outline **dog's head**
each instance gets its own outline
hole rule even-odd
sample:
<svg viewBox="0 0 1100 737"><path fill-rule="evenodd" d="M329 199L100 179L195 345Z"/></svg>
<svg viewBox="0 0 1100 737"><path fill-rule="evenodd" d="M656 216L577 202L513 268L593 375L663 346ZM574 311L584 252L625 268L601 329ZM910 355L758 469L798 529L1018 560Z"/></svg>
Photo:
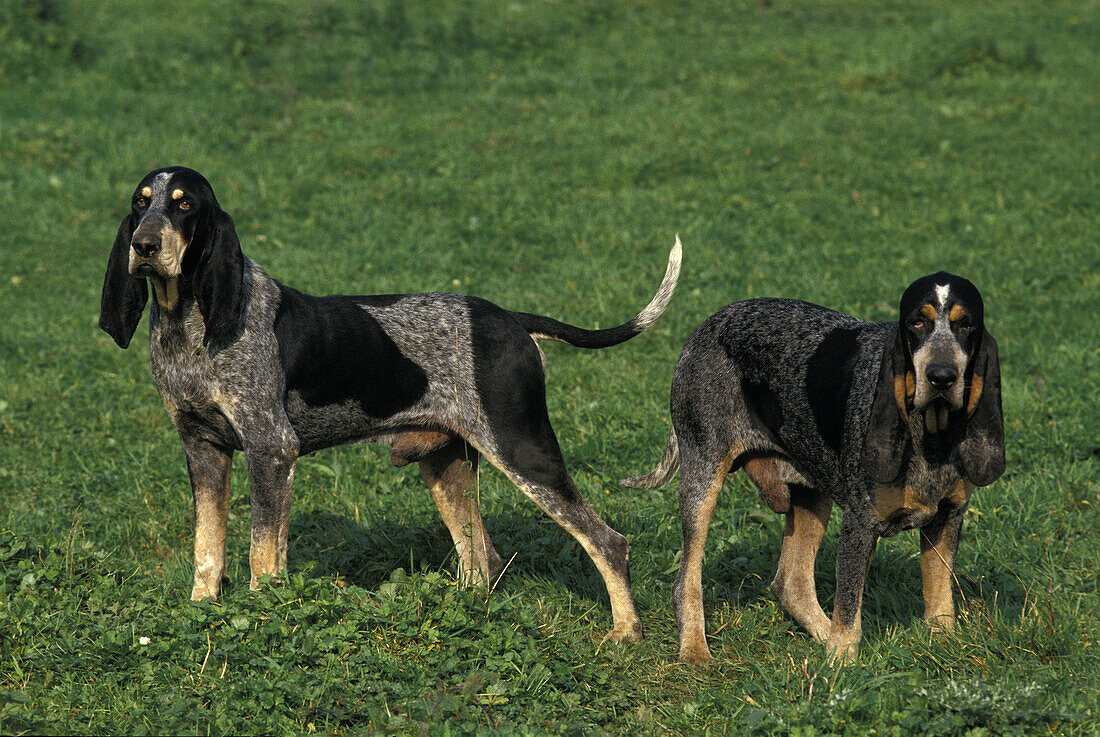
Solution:
<svg viewBox="0 0 1100 737"><path fill-rule="evenodd" d="M196 300L206 328L204 344L228 340L239 322L243 258L232 220L220 207L209 183L200 173L184 167L175 166L155 170L146 175L135 189L130 201L130 211L120 224L110 256L103 289L99 325L123 348L128 346L148 297L146 279L152 282L159 307L171 311L192 299Z"/></svg>
<svg viewBox="0 0 1100 737"><path fill-rule="evenodd" d="M866 457L875 479L885 484L895 479L900 472L911 433L920 432L928 439L922 446L957 444L967 478L978 487L992 483L1004 470L1004 442L997 343L984 326L984 303L978 290L969 280L941 271L914 281L901 297L897 328L884 350L866 444Z"/></svg>

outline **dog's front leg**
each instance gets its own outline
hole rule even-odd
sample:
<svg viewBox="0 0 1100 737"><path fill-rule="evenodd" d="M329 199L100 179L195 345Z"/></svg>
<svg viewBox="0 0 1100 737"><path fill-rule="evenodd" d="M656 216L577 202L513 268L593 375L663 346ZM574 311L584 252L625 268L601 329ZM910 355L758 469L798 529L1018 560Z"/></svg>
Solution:
<svg viewBox="0 0 1100 737"><path fill-rule="evenodd" d="M181 440L187 456L188 469L192 487L195 517L194 580L191 599L196 601L206 598L217 598L226 568L225 544L230 490L232 451L192 437L181 434Z"/></svg>
<svg viewBox="0 0 1100 737"><path fill-rule="evenodd" d="M878 537L853 509L846 509L843 514L837 552L836 571L837 585L832 622L826 646L831 662L854 662L858 654L858 649L861 638L861 609L863 592L866 576Z"/></svg>
<svg viewBox="0 0 1100 737"><path fill-rule="evenodd" d="M963 516L960 509L947 514L940 513L920 531L922 583L925 606L925 619L929 624L952 632L955 622L955 616L952 592L954 569Z"/></svg>
<svg viewBox="0 0 1100 737"><path fill-rule="evenodd" d="M289 519L295 463L297 456L297 443L245 451L248 459L251 509L251 546L250 551L251 589L258 589L258 580L265 575L277 575L282 572L286 565Z"/></svg>

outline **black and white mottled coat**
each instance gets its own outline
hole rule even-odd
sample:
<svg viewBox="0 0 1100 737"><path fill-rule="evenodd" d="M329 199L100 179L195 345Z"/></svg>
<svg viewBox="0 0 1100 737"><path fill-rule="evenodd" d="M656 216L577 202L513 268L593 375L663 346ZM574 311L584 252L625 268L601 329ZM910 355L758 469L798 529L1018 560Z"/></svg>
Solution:
<svg viewBox="0 0 1100 737"><path fill-rule="evenodd" d="M475 297L443 293L371 296L310 296L277 282L242 254L231 218L220 208L207 180L191 169L172 167L150 172L135 189L130 213L120 225L104 281L100 325L123 347L128 346L147 300L147 280L156 295L150 309L150 347L153 378L186 452L196 512L194 599L217 596L225 571L225 542L231 460L234 451L243 451L248 465L252 518L250 563L253 588L262 575L280 573L285 565L294 464L299 455L334 445L362 442L389 442L395 466L417 461L456 546L464 583L487 583L502 570L501 560L487 535L475 499L465 493L483 455L579 541L595 562L609 589L614 624L610 639L640 638L642 631L630 591L628 543L589 507L570 478L546 411L543 358L535 337L591 348L610 346L635 336L654 322L670 300L679 271L680 248L677 240L658 294L635 319L612 329L589 331L536 315L512 312Z"/></svg>
<svg viewBox="0 0 1100 737"><path fill-rule="evenodd" d="M941 272L916 280L903 294L897 323L868 323L810 303L786 299L759 299L731 304L702 323L687 342L675 370L671 392L672 431L663 457L652 474L622 482L636 488L657 488L680 470L680 504L684 549L675 591L682 660L709 660L702 603L701 568L707 529L725 476L743 468L772 510L786 514L786 531L772 590L790 614L837 657L854 658L861 635L860 610L865 576L877 538L919 527L927 619L945 627L954 626L951 580L962 516L974 487L992 483L1005 469L997 345L984 326L984 307L978 290L964 278ZM814 586L814 560L834 501L843 511L837 558L837 592L831 621L819 606Z"/></svg>

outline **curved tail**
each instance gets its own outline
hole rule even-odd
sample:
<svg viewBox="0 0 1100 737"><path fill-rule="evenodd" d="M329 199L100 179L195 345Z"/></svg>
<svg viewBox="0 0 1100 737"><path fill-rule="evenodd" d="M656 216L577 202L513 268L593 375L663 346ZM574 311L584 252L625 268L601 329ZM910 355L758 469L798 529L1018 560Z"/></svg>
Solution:
<svg viewBox="0 0 1100 737"><path fill-rule="evenodd" d="M631 320L616 327L596 330L589 330L577 327L540 315L515 312L514 316L533 337L553 340L584 348L604 348L623 342L639 334L652 325L667 307L677 283L680 269L682 249L678 234L669 256L665 275L655 295L646 307Z"/></svg>
<svg viewBox="0 0 1100 737"><path fill-rule="evenodd" d="M638 477L632 477L620 480L620 484L627 487L646 490L653 489L666 485L679 469L680 459L677 437L674 428L670 428L669 439L661 459L655 469L647 475Z"/></svg>

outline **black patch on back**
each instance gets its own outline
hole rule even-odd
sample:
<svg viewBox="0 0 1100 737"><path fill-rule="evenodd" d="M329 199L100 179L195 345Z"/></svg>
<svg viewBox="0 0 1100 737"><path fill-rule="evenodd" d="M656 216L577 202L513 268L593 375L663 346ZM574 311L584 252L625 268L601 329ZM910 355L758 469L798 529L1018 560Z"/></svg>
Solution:
<svg viewBox="0 0 1100 737"><path fill-rule="evenodd" d="M427 374L421 367L404 355L379 324L361 305L365 303L374 304L374 298L337 296L313 297L279 283L280 301L274 323L281 361L286 377L286 392L299 395L308 406L322 407L354 401L367 417L384 418L413 405L425 394L428 386ZM385 305L387 297L380 297L378 302Z"/></svg>
<svg viewBox="0 0 1100 737"><path fill-rule="evenodd" d="M836 328L827 333L810 358L807 368L805 392L814 417L819 435L828 446L839 453L841 448L854 367L859 354L858 329L853 328Z"/></svg>

